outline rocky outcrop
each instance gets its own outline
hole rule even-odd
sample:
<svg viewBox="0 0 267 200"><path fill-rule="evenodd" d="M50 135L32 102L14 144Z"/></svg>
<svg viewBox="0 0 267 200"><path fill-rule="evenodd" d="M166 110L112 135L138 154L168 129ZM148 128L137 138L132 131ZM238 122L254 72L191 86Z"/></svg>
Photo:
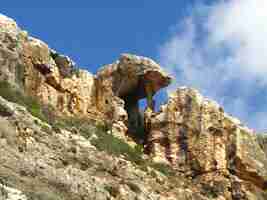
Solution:
<svg viewBox="0 0 267 200"><path fill-rule="evenodd" d="M267 134L265 133L258 133L257 135L257 139L259 144L261 148L265 153L267 157Z"/></svg>
<svg viewBox="0 0 267 200"><path fill-rule="evenodd" d="M118 108L122 111L124 107L128 115L123 115L117 114L117 116L113 117L113 121L122 121L126 124L129 129L129 131L134 133L142 123L139 111L138 100L146 97L153 96L158 90L167 86L170 84L171 79L161 68L161 67L152 60L144 57L127 54L123 54L118 61L113 64L105 66L100 69L97 74L97 89L98 87L97 102L98 106L103 110L108 110L108 108L104 109L102 108L106 107L110 107L110 101L112 101L112 95L120 102L124 102L124 103L123 107L120 107L123 103L120 103L114 106L114 109ZM110 110L110 117L112 117L113 110Z"/></svg>
<svg viewBox="0 0 267 200"><path fill-rule="evenodd" d="M1 192L0 193L0 197L1 199L10 200L27 200L27 197L20 191L16 189L8 187L8 186L1 184L0 183L0 188Z"/></svg>
<svg viewBox="0 0 267 200"><path fill-rule="evenodd" d="M123 53L118 60L111 64L103 66L95 75L81 69L68 57L57 52L40 40L29 36L26 31L21 30L13 20L0 14L0 84L8 83L13 89L38 100L44 107L48 106L53 108L53 117L60 122L63 118L79 120L86 120L86 131L82 130L82 125L71 126L73 122L68 122L69 126L46 122L40 118L36 118L36 110L29 109L0 97L0 198L15 199L126 199L140 200L144 199L163 200L182 199L205 200L209 199L226 200L267 200L266 188L267 189L267 147L266 137L257 135L238 120L226 114L218 104L201 96L196 90L184 87L176 90L158 113L154 110L155 103L153 97L157 91L171 84L171 77L165 73L159 65L149 58ZM147 98L147 107L142 115L138 106L138 100ZM96 144L94 140L101 138L103 134L107 136L102 142L110 141L111 144ZM105 124L105 131L99 128L99 124ZM135 153L139 147L140 153L137 160ZM129 149L129 144L133 144L137 149ZM143 144L146 155L141 153ZM112 148L116 149L114 154L110 155ZM133 161L128 157L133 156Z"/></svg>
<svg viewBox="0 0 267 200"><path fill-rule="evenodd" d="M221 190L213 192L219 197L228 199L235 197L234 191L230 192L228 189L233 187L237 181L241 188L249 186L253 191L245 190L239 191L237 195L242 195L243 199L250 199L248 192L260 194L260 190L263 192L267 187L267 158L257 142L256 134L244 126L236 119L226 114L223 110L217 103L204 98L196 90L188 88L178 88L170 97L167 104L162 106L161 111L157 113L153 113L150 119L150 128L147 147L155 161L169 163L178 170L192 177L203 188L207 183L215 188L217 183Z"/></svg>
<svg viewBox="0 0 267 200"><path fill-rule="evenodd" d="M0 22L1 53L0 57L2 61L0 80L4 80L25 91L26 94L37 98L42 104L51 106L55 108L55 114L59 116L76 116L95 119L96 120L106 121L113 126L114 132L125 134L139 115L138 104L138 100L149 95L153 95L160 89L167 86L170 82L170 77L163 72L159 65L152 60L148 58L127 54L123 54L118 60L112 64L102 67L96 75L77 68L75 63L68 57L58 53L54 50L50 49L47 44L35 38L29 36L26 32L21 30L12 19L1 15ZM135 130L138 125L133 126Z"/></svg>
<svg viewBox="0 0 267 200"><path fill-rule="evenodd" d="M188 188L190 183L184 178L177 174L179 182L150 167L140 166L126 159L123 155L118 157L97 149L93 146L91 141L99 136L97 134L98 128L93 125L87 125L87 131L91 134L90 138L86 138L78 131L72 131L62 128L55 128L34 117L23 107L14 103L8 102L0 96L0 107L4 108L11 114L7 117L0 116L0 198L11 200L29 200L33 199L40 200L48 199L69 200L95 199L100 200L116 199L131 200L144 200L148 199L155 200L172 200L178 198L181 200L191 199L200 200L206 200L205 196L199 194L195 194L193 187Z"/></svg>

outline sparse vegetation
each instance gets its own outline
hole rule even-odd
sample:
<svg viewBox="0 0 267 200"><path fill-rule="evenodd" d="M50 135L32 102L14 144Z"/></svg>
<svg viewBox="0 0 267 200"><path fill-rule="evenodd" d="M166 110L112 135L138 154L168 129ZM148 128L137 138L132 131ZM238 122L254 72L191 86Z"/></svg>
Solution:
<svg viewBox="0 0 267 200"><path fill-rule="evenodd" d="M53 130L57 131L62 128L70 131L78 133L88 139L92 136L93 132L97 137L92 139L91 142L98 150L107 152L108 154L116 156L124 156L128 160L140 166L140 169L145 169L149 166L155 169L168 176L174 175L174 171L168 165L152 163L143 159L142 157L143 153L143 147L140 145L138 145L134 148L122 140L113 136L112 133L108 133L109 126L103 123L97 123L91 120L78 118L67 118L63 119L58 118L56 119L54 115L54 111L52 107L48 105L45 106L40 104L37 100L31 97L27 96L23 94L19 91L11 86L8 82L2 81L0 84L0 95L7 100L21 105L26 107L29 112L34 116L52 125ZM50 128L43 126L42 130L47 132L52 131L48 129ZM0 107L0 111L7 112L4 108Z"/></svg>
<svg viewBox="0 0 267 200"><path fill-rule="evenodd" d="M109 185L106 185L104 188L105 190L109 192L111 196L116 197L119 195L119 191L118 187L113 186Z"/></svg>
<svg viewBox="0 0 267 200"><path fill-rule="evenodd" d="M175 175L175 170L172 169L169 165L161 163L154 163L150 161L143 159L142 154L143 156L143 149L141 145L138 145L134 148L128 145L127 143L120 139L115 137L111 134L107 133L106 129L103 129L103 127L98 127L97 130L96 134L98 138L92 139L91 142L94 146L96 146L98 150L107 152L108 154L118 156L122 155L128 160L138 165L142 170L146 171L146 170L148 166L158 171L167 176L171 176Z"/></svg>
<svg viewBox="0 0 267 200"><path fill-rule="evenodd" d="M60 197L60 195L59 194L50 192L29 192L31 193L27 193L27 195L25 196L27 196L29 200L61 200L64 198Z"/></svg>
<svg viewBox="0 0 267 200"><path fill-rule="evenodd" d="M175 173L174 169L170 168L172 167L168 165L163 163L150 163L150 167L151 167L156 170L161 172L163 174L167 176L174 176L175 174Z"/></svg>
<svg viewBox="0 0 267 200"><path fill-rule="evenodd" d="M52 108L48 106L46 107L41 105L35 98L28 96L25 95L20 91L11 85L6 81L1 81L0 84L0 95L7 100L21 105L25 107L32 115L40 119L49 123L51 120L52 122L51 116L52 110L49 111L49 115L48 113L48 109L46 113L45 110L48 107L51 109Z"/></svg>
<svg viewBox="0 0 267 200"><path fill-rule="evenodd" d="M215 186L212 186L207 184L203 184L203 189L202 194L208 197L209 198L213 199L218 197L218 191L217 191Z"/></svg>
<svg viewBox="0 0 267 200"><path fill-rule="evenodd" d="M0 95L7 100L13 102L24 105L23 99L22 101L21 97L22 99L22 94L17 90L16 90L6 81L1 81L0 84Z"/></svg>
<svg viewBox="0 0 267 200"><path fill-rule="evenodd" d="M98 132L97 130L96 134L98 138L92 139L91 143L98 149L101 151L105 151L110 154L113 155L117 156L122 155L128 160L133 162L137 164L141 164L145 161L142 158L142 152L137 148L133 148L127 144L127 143L120 139L115 137L111 134L109 134L101 128L99 129L98 127Z"/></svg>
<svg viewBox="0 0 267 200"><path fill-rule="evenodd" d="M141 194L141 190L140 187L136 184L132 182L126 182L126 185L134 192L139 194L140 192Z"/></svg>
<svg viewBox="0 0 267 200"><path fill-rule="evenodd" d="M12 112L11 111L7 109L8 108L0 104L0 116L8 116L12 115Z"/></svg>
<svg viewBox="0 0 267 200"><path fill-rule="evenodd" d="M93 133L97 134L97 136L99 132L105 132L108 130L106 125L94 122L94 121L88 119L82 118L77 118L72 117L68 118L59 118L53 121L55 122L51 123L52 126L55 131L59 130L60 128L64 129L81 134L83 136L88 139L92 134Z"/></svg>
<svg viewBox="0 0 267 200"><path fill-rule="evenodd" d="M134 148L122 140L114 136L110 133L107 133L109 129L107 125L103 124L91 125L94 123L87 119L69 118L67 119L63 119L58 121L53 127L62 128L72 131L77 131L86 138L89 138L93 133L98 137L92 139L91 142L98 150L107 152L108 154L116 156L124 156L128 160L138 165L141 169L145 171L148 166L158 171L167 176L174 176L175 172L169 165L161 163L155 163L142 159L143 151L143 147L140 145L136 145Z"/></svg>
<svg viewBox="0 0 267 200"><path fill-rule="evenodd" d="M109 127L105 124L100 123L94 125L94 122L88 120L88 119L69 118L67 119L58 120L54 125L54 128L63 128L72 131L76 131L80 134L86 138L90 138L93 133L98 137L92 139L90 141L98 150L107 152L108 154L116 156L124 156L124 158L138 165L143 171L147 171L147 167L150 167L158 171L167 176L171 176L175 175L175 171L169 165L161 163L154 163L150 161L143 159L142 154L143 156L143 147L140 145L136 145L134 148L132 147L124 141L112 135L112 133L108 133Z"/></svg>
<svg viewBox="0 0 267 200"><path fill-rule="evenodd" d="M0 177L0 198L2 195L2 197L7 199L8 198L8 194L5 188L3 187L7 186L7 184L5 178Z"/></svg>
<svg viewBox="0 0 267 200"><path fill-rule="evenodd" d="M16 73L15 75L16 79L16 83L18 83L20 87L22 87L24 80L24 75L25 77L24 72L25 68L24 65L20 64L17 64L16 69Z"/></svg>
<svg viewBox="0 0 267 200"><path fill-rule="evenodd" d="M80 75L80 69L76 67L74 67L71 71L71 75L76 75L76 77L79 77Z"/></svg>
<svg viewBox="0 0 267 200"><path fill-rule="evenodd" d="M264 149L265 145L266 143L267 145L267 134L265 133L258 133L257 136L257 141L262 149Z"/></svg>

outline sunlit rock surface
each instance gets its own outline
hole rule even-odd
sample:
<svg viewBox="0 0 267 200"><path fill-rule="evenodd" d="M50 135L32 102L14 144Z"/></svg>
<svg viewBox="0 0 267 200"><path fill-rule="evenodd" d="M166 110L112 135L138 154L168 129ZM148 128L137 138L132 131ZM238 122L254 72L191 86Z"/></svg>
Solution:
<svg viewBox="0 0 267 200"><path fill-rule="evenodd" d="M0 198L8 196L8 199L67 199L82 200L87 199L164 200L185 199L202 200L214 199L221 200L267 200L267 144L265 135L257 135L235 118L227 115L217 103L205 98L197 91L188 87L179 88L170 96L167 103L157 113L154 108L155 103L153 97L157 91L171 84L171 77L155 62L149 58L124 53L114 63L103 66L95 75L79 68L71 58L55 51L42 41L32 37L18 27L15 21L0 14L0 84L7 83L26 96L34 97L45 106L51 106L57 118L88 119L87 133L91 136L86 135L78 128L57 127L36 117L24 107L0 97ZM119 138L133 147L143 148L147 155L142 155L147 163L153 163L147 166L126 160L126 155L114 156L96 148L92 141L96 138L98 121L110 129L104 133ZM143 114L139 111L138 100L147 98L147 106ZM175 171L170 176L163 167L169 166Z"/></svg>
<svg viewBox="0 0 267 200"><path fill-rule="evenodd" d="M252 190L248 192L255 193L259 189L263 190L267 188L267 158L257 141L256 134L246 127L245 127L236 119L226 114L218 104L203 97L195 89L185 88L178 88L170 97L167 104L162 106L161 111L154 113L150 119L151 127L149 134L147 147L153 159L157 162L162 162L169 163L178 170L188 174L202 186L206 184L213 185L219 184L221 191L220 195L229 197L234 194L229 193L228 188L233 186L233 181L246 182L243 186L240 182L241 187L251 186ZM242 190L244 197L248 191Z"/></svg>
<svg viewBox="0 0 267 200"><path fill-rule="evenodd" d="M0 17L0 37L1 41L0 54L1 69L0 80L4 80L25 91L26 94L38 98L43 104L53 106L57 115L62 116L76 116L108 121L114 124L114 130L124 133L128 130L127 126L128 114L126 114L135 109L136 116L138 111L138 100L147 96L145 89L146 81L151 85L151 93L155 94L160 89L167 86L170 82L170 77L163 71L159 65L149 58L127 54L123 54L119 59L112 64L103 66L96 75L94 75L85 70L78 69L75 63L70 58L59 53L49 48L47 44L38 39L28 36L27 32L21 30L12 19L2 16Z"/></svg>

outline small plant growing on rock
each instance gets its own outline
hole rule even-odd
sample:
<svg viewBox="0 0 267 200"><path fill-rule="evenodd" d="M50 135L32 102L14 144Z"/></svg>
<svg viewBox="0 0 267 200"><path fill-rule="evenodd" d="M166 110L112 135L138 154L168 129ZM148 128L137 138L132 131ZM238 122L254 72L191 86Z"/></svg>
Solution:
<svg viewBox="0 0 267 200"><path fill-rule="evenodd" d="M139 194L140 192L141 194L141 190L140 187L136 184L132 182L126 182L125 184L134 192Z"/></svg>
<svg viewBox="0 0 267 200"><path fill-rule="evenodd" d="M35 192L29 192L27 195L27 196L29 199L30 200L62 200L64 199L60 197L60 195L53 192L39 192L33 193Z"/></svg>
<svg viewBox="0 0 267 200"><path fill-rule="evenodd" d="M156 170L159 171L163 174L167 176L174 176L175 174L175 173L174 169L170 168L172 167L166 164L160 163L151 163L150 166L151 167Z"/></svg>
<svg viewBox="0 0 267 200"><path fill-rule="evenodd" d="M98 150L107 152L108 153L112 155L118 156L122 155L128 160L138 164L144 162L141 155L142 153L137 149L133 148L130 146L125 142L120 139L113 136L114 135L109 134L106 132L101 128L96 133L96 134L98 138L92 140L91 142Z"/></svg>
<svg viewBox="0 0 267 200"><path fill-rule="evenodd" d="M120 193L118 187L107 185L104 187L105 190L109 192L111 196L116 198L119 194Z"/></svg>
<svg viewBox="0 0 267 200"><path fill-rule="evenodd" d="M0 177L0 198L1 196L5 199L9 198L8 197L8 194L5 188L7 186L5 178Z"/></svg>
<svg viewBox="0 0 267 200"><path fill-rule="evenodd" d="M12 86L6 81L1 81L0 84L0 95L7 100L11 102L19 104L27 108L28 111L34 116L42 120L43 121L49 122L49 116L44 114L43 107L35 98L28 96L24 95L22 92Z"/></svg>

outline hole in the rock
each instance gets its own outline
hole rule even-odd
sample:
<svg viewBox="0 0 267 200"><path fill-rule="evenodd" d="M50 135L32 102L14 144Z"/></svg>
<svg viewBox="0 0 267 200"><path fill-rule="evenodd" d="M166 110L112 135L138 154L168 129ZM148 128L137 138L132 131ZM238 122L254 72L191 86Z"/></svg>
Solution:
<svg viewBox="0 0 267 200"><path fill-rule="evenodd" d="M134 139L137 143L141 144L145 144L147 138L148 130L145 129L144 118L144 112L148 105L147 106L147 101L148 101L146 97L140 99L140 97L135 94L131 94L123 97L120 97L124 100L125 104L125 110L127 111L128 115L128 135ZM159 91L153 98L154 105L153 108L155 112L159 111L161 105L166 102L167 98L167 94L166 90L162 90L164 91Z"/></svg>
<svg viewBox="0 0 267 200"><path fill-rule="evenodd" d="M140 111L143 112L144 112L147 106L147 102L146 99L142 99L138 101Z"/></svg>
<svg viewBox="0 0 267 200"><path fill-rule="evenodd" d="M167 91L166 89L162 89L160 90L154 95L155 105L154 109L156 109L153 111L157 112L159 111L161 106L167 103L168 97Z"/></svg>
<svg viewBox="0 0 267 200"><path fill-rule="evenodd" d="M147 136L149 130L145 129L150 129L149 120L148 118L145 125L144 114L146 112L146 116L150 116L154 112L159 111L160 105L167 100L167 94L166 90L161 92L160 89L161 89L168 85L168 79L164 79L160 73L156 71L149 71L145 74L139 73L132 77L126 76L127 80L121 79L115 80L114 85L113 92L119 97L124 100L125 104L125 109L128 114L128 135L134 139L137 143L142 144L146 144Z"/></svg>
<svg viewBox="0 0 267 200"><path fill-rule="evenodd" d="M123 99L125 102L125 110L127 111L128 115L128 132L129 136L133 138L137 143L142 144L144 143L146 139L146 134L147 136L144 126L144 121L143 112L144 112L141 108L140 110L138 98L134 97L136 96L129 95L123 98Z"/></svg>

